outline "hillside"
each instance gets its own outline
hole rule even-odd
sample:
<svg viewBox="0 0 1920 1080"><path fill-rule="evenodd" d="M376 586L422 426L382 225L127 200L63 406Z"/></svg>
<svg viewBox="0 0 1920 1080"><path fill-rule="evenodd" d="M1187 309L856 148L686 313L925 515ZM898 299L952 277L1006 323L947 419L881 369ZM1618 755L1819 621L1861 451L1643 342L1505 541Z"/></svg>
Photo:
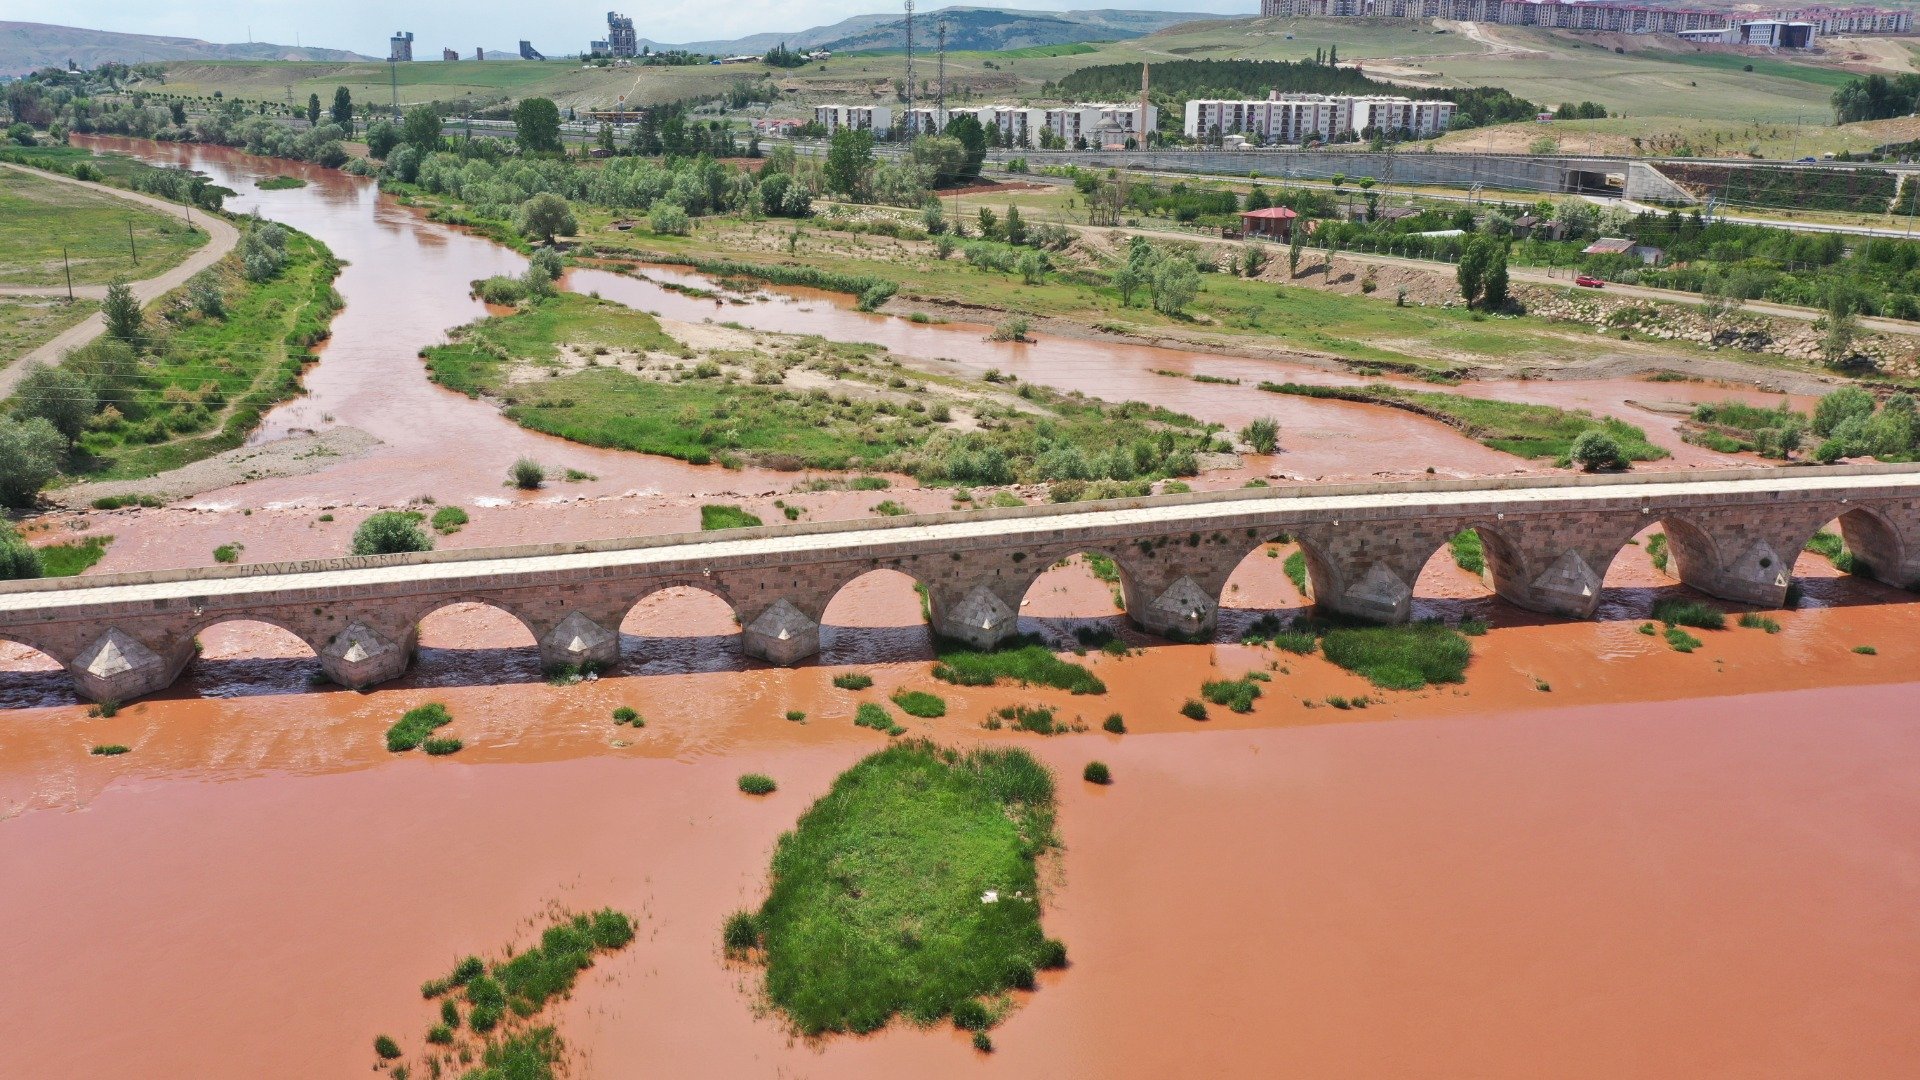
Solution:
<svg viewBox="0 0 1920 1080"><path fill-rule="evenodd" d="M113 32L26 22L0 21L0 74L20 75L49 66L65 66L69 60L85 68L111 62L131 64L154 61L205 60L301 60L346 61L373 59L346 50L288 46L262 42L219 44L197 39Z"/></svg>
<svg viewBox="0 0 1920 1080"><path fill-rule="evenodd" d="M935 24L943 19L948 25L947 45L950 51L984 51L1140 37L1180 23L1218 17L1200 13L1108 9L1056 12L990 8L951 7L916 15L916 41L932 46ZM655 49L681 49L704 53L729 54L761 53L783 43L794 49L830 49L835 51L904 48L904 18L897 12L855 16L837 23L788 33L763 33L736 39L673 44L649 42Z"/></svg>

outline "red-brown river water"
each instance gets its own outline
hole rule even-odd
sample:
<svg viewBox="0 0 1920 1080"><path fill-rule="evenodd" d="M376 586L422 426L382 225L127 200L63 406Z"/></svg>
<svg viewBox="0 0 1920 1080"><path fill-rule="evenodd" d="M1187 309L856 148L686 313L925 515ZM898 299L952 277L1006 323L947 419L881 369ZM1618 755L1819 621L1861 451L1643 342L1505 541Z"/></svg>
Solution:
<svg viewBox="0 0 1920 1080"><path fill-rule="evenodd" d="M582 1076L1649 1077L1896 1077L1920 1057L1920 742L1914 727L1920 612L1905 595L1801 558L1805 605L1777 615L1782 630L1701 632L1706 647L1684 656L1634 629L1671 585L1631 546L1614 563L1594 622L1546 620L1507 608L1440 554L1420 579L1415 614L1490 619L1464 686L1384 694L1324 662L1231 643L1260 612L1300 608L1279 560L1256 551L1229 582L1218 644L1158 645L1127 631L1106 587L1076 563L1043 576L1027 596L1024 627L1061 642L1094 619L1146 648L1086 660L1110 686L1102 697L933 683L918 602L905 578L881 571L853 583L828 611L820 663L786 671L741 661L731 613L704 594L662 593L635 606L622 669L593 683L547 685L525 628L487 607L446 608L423 623L421 662L406 679L368 694L309 689L312 654L280 630L235 622L205 632L203 655L171 692L92 719L40 657L0 644L0 1076L331 1077L367 1071L378 1032L416 1053L433 1014L416 989L461 954L523 944L548 907L618 906L639 917L640 939L590 970L556 1016ZM756 975L721 958L719 921L760 898L772 844L839 771L886 740L850 724L852 706L906 686L942 693L949 715L908 726L945 741L1028 746L1060 774L1063 850L1049 869L1045 924L1073 956L997 1030L991 1058L946 1027L804 1043L755 1003ZM272 414L272 434L337 422L372 430L386 445L322 473L212 493L187 508L94 516L117 537L103 570L200 563L215 544L245 537L249 559L338 553L355 520L320 523L313 507L394 502L431 490L447 502L501 499L449 544L684 530L704 493L735 491L766 516L793 476L733 473L555 443L426 383L413 353L479 312L465 281L518 267L511 252L422 220L344 175L206 149L129 144L145 156L193 163L350 260L339 286L348 303L305 397ZM1269 362L1052 339L1030 346L989 346L976 330L857 314L825 295L784 295L725 310L615 274L576 271L572 284L663 313L870 341L1113 398L1138 397L1231 424L1271 412L1286 425L1287 450L1271 466L1293 475L1511 471L1516 463L1415 417L1151 375L1154 366L1252 378L1347 379ZM444 701L468 749L449 759L388 756L380 735L404 709ZM1623 400L1723 392L1635 383L1474 386L1475 393L1540 393L1658 426ZM1178 715L1201 681L1261 669L1273 676L1251 714ZM1097 730L1051 738L980 730L990 708L1045 701ZM522 501L499 485L504 464L523 451L601 478ZM863 515L873 493L807 495L814 517ZM733 787L748 770L776 776L780 791L755 801ZM306 189L256 193L250 181L271 171L304 175ZM872 692L835 690L830 676L852 666L875 675ZM1114 766L1111 789L1077 780L1093 757ZM609 710L625 703L648 718L644 730L613 727ZM941 492L895 491L917 508L945 508ZM1365 695L1369 709L1337 710L1325 699ZM122 758L87 754L107 741L134 748ZM1097 731L1117 710L1130 734Z"/></svg>

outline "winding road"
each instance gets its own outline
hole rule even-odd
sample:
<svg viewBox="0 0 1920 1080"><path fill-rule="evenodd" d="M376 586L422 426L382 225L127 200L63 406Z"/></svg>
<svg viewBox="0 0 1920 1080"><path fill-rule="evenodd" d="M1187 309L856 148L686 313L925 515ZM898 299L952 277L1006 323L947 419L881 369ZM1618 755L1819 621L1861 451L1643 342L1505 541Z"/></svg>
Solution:
<svg viewBox="0 0 1920 1080"><path fill-rule="evenodd" d="M209 232L210 241L170 269L156 276L129 284L143 306L178 287L231 252L239 241L239 231L224 219L204 211L196 222L187 206L139 193L1 161L0 166L52 181L74 185L180 218ZM105 314L97 312L36 348L0 367L0 399L10 395L28 372L38 365L53 363L66 352L89 343L105 331ZM0 290L3 296L65 296L65 287L41 288L9 287ZM75 288L74 295L97 299L105 298L106 285Z"/></svg>

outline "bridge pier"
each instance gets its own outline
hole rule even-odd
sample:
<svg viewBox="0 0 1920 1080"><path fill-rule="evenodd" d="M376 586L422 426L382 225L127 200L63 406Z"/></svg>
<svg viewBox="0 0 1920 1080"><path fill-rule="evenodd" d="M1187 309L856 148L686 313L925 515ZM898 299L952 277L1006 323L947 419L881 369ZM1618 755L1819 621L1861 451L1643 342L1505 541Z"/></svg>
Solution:
<svg viewBox="0 0 1920 1080"><path fill-rule="evenodd" d="M137 639L114 626L110 626L67 665L77 693L96 702L121 702L159 692L169 687L177 676L180 668L164 659Z"/></svg>
<svg viewBox="0 0 1920 1080"><path fill-rule="evenodd" d="M608 669L616 665L620 657L620 636L617 623L612 630L575 609L538 637L538 645L543 669L549 671L563 670Z"/></svg>
<svg viewBox="0 0 1920 1080"><path fill-rule="evenodd" d="M928 596L932 625L937 636L954 640L977 649L991 649L1017 635L1019 607L1024 593L1014 595L1010 601L997 590L984 583L962 590L949 590L928 586Z"/></svg>
<svg viewBox="0 0 1920 1080"><path fill-rule="evenodd" d="M747 656L780 666L792 666L818 653L820 646L820 623L783 596L776 600L743 626L742 647Z"/></svg>
<svg viewBox="0 0 1920 1080"><path fill-rule="evenodd" d="M319 660L323 673L337 685L358 691L401 677L409 669L415 650L415 641L411 632L397 642L361 621L354 620L319 649Z"/></svg>

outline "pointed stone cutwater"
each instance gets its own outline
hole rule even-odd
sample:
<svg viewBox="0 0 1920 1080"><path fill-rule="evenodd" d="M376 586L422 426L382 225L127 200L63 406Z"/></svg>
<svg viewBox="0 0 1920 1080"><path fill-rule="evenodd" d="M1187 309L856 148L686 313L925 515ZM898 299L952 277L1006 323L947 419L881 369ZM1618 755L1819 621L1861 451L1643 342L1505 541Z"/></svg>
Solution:
<svg viewBox="0 0 1920 1080"><path fill-rule="evenodd" d="M406 672L410 659L409 653L362 622L354 621L333 638L321 651L319 657L323 671L335 684L358 690L398 677Z"/></svg>
<svg viewBox="0 0 1920 1080"><path fill-rule="evenodd" d="M94 701L125 701L165 689L172 681L174 675L165 661L137 640L117 628L111 627L77 656L68 669L80 694Z"/></svg>
<svg viewBox="0 0 1920 1080"><path fill-rule="evenodd" d="M786 599L782 598L774 602L745 628L743 634L743 648L747 655L781 666L789 666L819 652L819 624Z"/></svg>
<svg viewBox="0 0 1920 1080"><path fill-rule="evenodd" d="M1688 582L1724 599L1767 606L1783 604L1791 583L1793 566L1790 560L1782 559L1768 542L1761 538L1753 542L1742 555L1727 566L1717 582Z"/></svg>
<svg viewBox="0 0 1920 1080"><path fill-rule="evenodd" d="M1531 588L1539 602L1538 609L1584 618L1590 615L1598 602L1602 580L1576 551L1567 550L1551 566L1532 581Z"/></svg>
<svg viewBox="0 0 1920 1080"><path fill-rule="evenodd" d="M1347 613L1393 622L1403 621L1409 612L1412 589L1382 562L1375 561L1360 578L1345 590L1341 607Z"/></svg>
<svg viewBox="0 0 1920 1080"><path fill-rule="evenodd" d="M1211 637L1216 623L1217 601L1189 576L1182 576L1158 597L1139 618L1144 629L1177 639L1192 639Z"/></svg>
<svg viewBox="0 0 1920 1080"><path fill-rule="evenodd" d="M578 611L572 611L541 639L539 645L543 667L549 670L566 668L578 670L590 665L595 668L610 668L619 661L620 641L618 633L607 629Z"/></svg>
<svg viewBox="0 0 1920 1080"><path fill-rule="evenodd" d="M940 614L937 627L941 635L963 642L976 648L991 648L1015 633L1017 629L1017 612L984 585L976 585L959 602Z"/></svg>

